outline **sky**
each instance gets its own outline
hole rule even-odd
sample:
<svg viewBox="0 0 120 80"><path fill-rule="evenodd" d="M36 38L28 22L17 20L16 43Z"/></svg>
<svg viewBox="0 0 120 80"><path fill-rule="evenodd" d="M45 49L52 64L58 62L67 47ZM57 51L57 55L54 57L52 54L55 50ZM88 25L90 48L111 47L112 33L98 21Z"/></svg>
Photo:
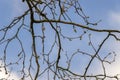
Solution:
<svg viewBox="0 0 120 80"><path fill-rule="evenodd" d="M89 16L90 15L92 20L94 21L95 19L95 21L100 19L101 20L102 20L98 25L97 27L99 28L106 29L115 29L120 30L120 4L119 6L120 0L81 0L83 4L81 5L84 7L86 14L87 12ZM105 48L110 48L107 50L111 50L114 49L116 51L117 55L116 61L115 64L114 62L112 66L108 65L106 65L107 68L106 69L108 73L108 74L112 74L113 75L117 73L118 75L120 72L120 59L119 57L120 53L119 49L120 51L120 43L115 41L116 40L112 39L109 41L108 42L107 46L106 44L104 48L107 49Z"/></svg>
<svg viewBox="0 0 120 80"><path fill-rule="evenodd" d="M80 0L81 2L81 6L82 6L85 13L90 16L91 23L92 22L93 22L97 21L102 20L98 25L99 26L94 26L100 29L116 29L120 30L120 4L119 6L120 0ZM19 0L1 0L0 5L0 17L1 21L0 22L0 28L5 26L10 23L11 20L13 20L13 18L23 13L26 9L26 7L24 3L23 3ZM112 74L113 75L117 73L120 74L120 58L119 60L120 54L120 49L119 45L120 47L120 42L117 42L113 39L112 39L107 42L109 43L105 45L105 46L102 50L104 53L105 49L112 50L110 49L114 49L115 50L117 54L116 61L116 63L115 61L111 67L110 65L106 64L107 65L106 69L108 72L108 74ZM18 80L18 76L19 77L16 73L12 73L11 79L14 78L16 80ZM4 74L4 71L2 72L0 72L0 78L8 77ZM95 36L97 40L101 39L102 36L97 36L98 34L95 35ZM98 62L97 64L99 64ZM72 17L72 14L71 15ZM95 65L96 67L96 64Z"/></svg>

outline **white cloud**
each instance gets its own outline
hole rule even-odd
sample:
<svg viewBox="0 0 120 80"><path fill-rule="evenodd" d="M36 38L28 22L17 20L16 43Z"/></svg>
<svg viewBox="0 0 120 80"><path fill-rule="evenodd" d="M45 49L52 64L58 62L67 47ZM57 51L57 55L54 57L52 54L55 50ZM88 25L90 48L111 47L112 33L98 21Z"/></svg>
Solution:
<svg viewBox="0 0 120 80"><path fill-rule="evenodd" d="M111 47L109 48L113 51L115 51L116 55L115 62L114 62L111 64L105 64L106 69L106 73L109 75L114 75L112 76L119 74L120 74L120 69L119 71L120 67L120 50L119 52L120 48L120 42L118 41L110 40L109 45L107 45ZM113 58L113 57L109 57L111 61ZM111 42L111 43L110 44L110 42ZM119 77L120 79L120 76Z"/></svg>
<svg viewBox="0 0 120 80"><path fill-rule="evenodd" d="M1 73L0 71L0 79L8 79L13 80L11 79L18 80L19 80L19 77L17 76L15 76L17 75L13 73L12 72L10 76L5 74L3 70Z"/></svg>
<svg viewBox="0 0 120 80"><path fill-rule="evenodd" d="M6 79L10 80L14 79L15 80L19 80L20 79L15 73L11 72L9 76L9 74L5 74L5 72L4 68L0 68L0 79ZM2 64L1 60L0 63L1 64Z"/></svg>
<svg viewBox="0 0 120 80"><path fill-rule="evenodd" d="M118 74L120 74L120 69L119 71L120 65L120 50L119 52L120 48L120 42L116 42L116 44L114 41L110 42L111 48L113 51L113 48L116 53L117 54L116 59L114 63L110 65L106 65L106 68L108 69L106 69L108 73L109 74L113 75ZM108 15L108 25L110 25L112 29L116 29L120 30L120 11L116 10L118 11L110 11ZM119 37L119 36L118 35L118 37ZM113 44L112 45L112 43L113 43Z"/></svg>
<svg viewBox="0 0 120 80"><path fill-rule="evenodd" d="M120 27L120 11L110 11L108 15L108 19L109 25L118 27L119 25Z"/></svg>

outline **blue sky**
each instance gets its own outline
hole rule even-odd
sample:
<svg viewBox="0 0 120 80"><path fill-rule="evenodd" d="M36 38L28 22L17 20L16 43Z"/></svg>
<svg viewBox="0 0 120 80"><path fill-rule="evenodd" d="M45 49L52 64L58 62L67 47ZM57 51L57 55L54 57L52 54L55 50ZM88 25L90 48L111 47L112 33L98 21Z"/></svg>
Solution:
<svg viewBox="0 0 120 80"><path fill-rule="evenodd" d="M82 6L84 11L86 14L86 15L90 16L90 21L93 22L97 21L102 20L98 25L99 26L91 26L94 27L102 29L119 29L120 31L120 4L119 6L120 0L80 0L81 2L81 6ZM1 21L0 22L0 28L6 26L10 23L10 21L14 19L14 17L15 17L21 14L26 10L26 7L24 3L20 3L22 2L19 0L2 0L0 3L0 17ZM120 58L120 51L119 53L120 48L119 45L120 47L120 42L116 42L115 40L111 38L106 44L102 50L101 49L101 53L103 52L107 52L107 50L110 51L114 49L116 51L118 55L116 59L116 62L111 66L107 64L106 63L107 67L106 68L108 72L108 74L112 74L113 75L117 73L119 74L120 72L119 70L120 66L120 61L119 56ZM96 41L94 40L96 44L101 40L104 35L105 34L92 33L94 38L92 39L96 39ZM79 47L79 45L82 45L81 49L86 50L87 43L84 44L84 48L83 45L84 41L78 44L76 44L76 46L72 49ZM65 49L67 49L71 51L72 51L71 46L71 45L75 44L74 43L68 44L66 43L62 46L69 46L69 47ZM11 77L11 78L15 78L20 77L15 73L11 73L14 75L12 76ZM0 74L0 78L4 77L6 77L1 71ZM95 68L97 63L98 64L100 64L96 61L94 65ZM68 34L71 32L67 31L66 35L70 35ZM81 59L76 59L74 61L78 61ZM28 34L24 35L23 33L24 37L28 35L30 34ZM74 18L77 21L80 19ZM92 52L91 50L87 49L87 51L91 51ZM27 44L29 44L30 41L29 40ZM76 69L72 69L75 71L76 71ZM83 59L81 60L86 61L88 60L83 60ZM92 67L91 70L94 70ZM10 57L13 55L9 55ZM73 16L72 13L71 16ZM12 49L11 52L13 52ZM75 67L77 65L76 63ZM13 33L15 32L10 32ZM25 51L28 52L30 51ZM50 34L52 34L51 32ZM25 42L26 44L26 41ZM99 73L99 70L98 71ZM2 74L2 77L1 76Z"/></svg>
<svg viewBox="0 0 120 80"><path fill-rule="evenodd" d="M80 4L84 7L82 8L86 10L84 10L90 17L91 15L91 20L95 21L100 19L101 20L103 21L97 26L104 28L111 28L112 26L112 29L114 24L114 27L114 28L118 28L118 27L120 24L117 23L119 23L119 18L120 14L119 16L120 10L119 2L120 2L119 0L110 0L112 1L108 0L81 0L83 4ZM119 24L117 25L115 25L115 24Z"/></svg>

